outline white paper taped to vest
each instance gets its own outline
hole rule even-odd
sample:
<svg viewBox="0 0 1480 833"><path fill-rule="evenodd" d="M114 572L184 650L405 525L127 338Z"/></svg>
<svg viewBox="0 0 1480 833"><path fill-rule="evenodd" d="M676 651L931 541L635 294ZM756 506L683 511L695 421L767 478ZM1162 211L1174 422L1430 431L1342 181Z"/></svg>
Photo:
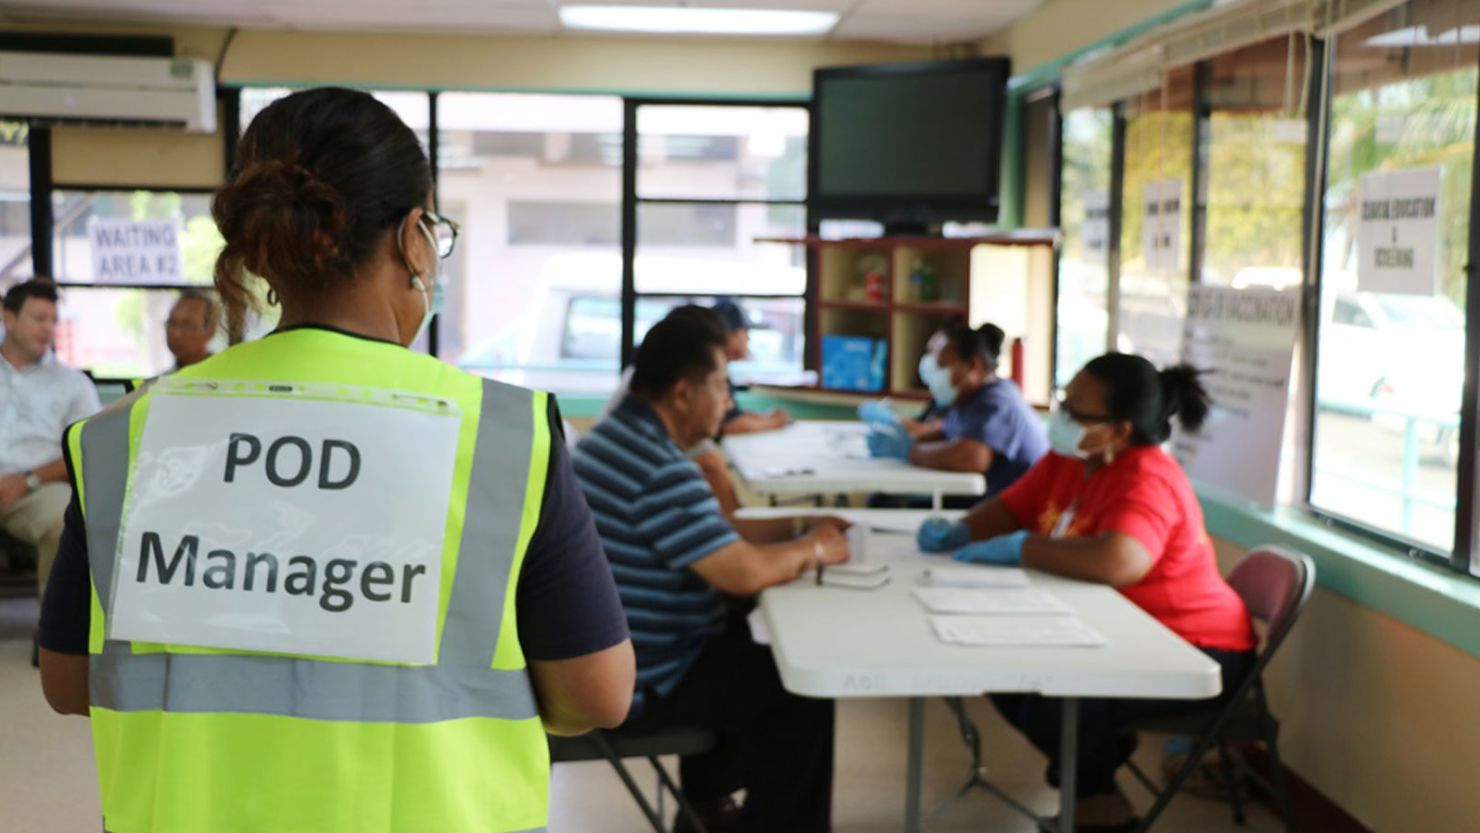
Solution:
<svg viewBox="0 0 1480 833"><path fill-rule="evenodd" d="M108 638L217 648L417 664L435 662L443 551L461 416L453 403L417 395L362 388L166 379L155 387L131 472L113 578Z"/></svg>

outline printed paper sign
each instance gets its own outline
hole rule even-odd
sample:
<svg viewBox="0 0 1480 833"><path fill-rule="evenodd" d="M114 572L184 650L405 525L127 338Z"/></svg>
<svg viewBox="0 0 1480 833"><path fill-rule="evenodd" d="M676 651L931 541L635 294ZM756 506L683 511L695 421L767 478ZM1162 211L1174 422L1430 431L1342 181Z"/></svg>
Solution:
<svg viewBox="0 0 1480 833"><path fill-rule="evenodd" d="M109 638L219 648L422 664L434 662L443 548L460 418L454 408L398 407L385 395L380 405L307 397L301 387L273 395L192 395L164 381L152 397L130 484L114 577Z"/></svg>
<svg viewBox="0 0 1480 833"><path fill-rule="evenodd" d="M1202 379L1214 403L1208 422L1197 435L1178 431L1173 444L1175 454L1191 478L1267 506L1275 505L1293 352L1299 321L1300 297L1298 290L1235 289L1197 284L1190 288L1182 360L1206 372Z"/></svg>
<svg viewBox="0 0 1480 833"><path fill-rule="evenodd" d="M1154 271L1175 271L1180 268L1182 180L1177 178L1145 183L1143 194L1143 206L1144 210L1142 233L1143 250L1147 269Z"/></svg>
<svg viewBox="0 0 1480 833"><path fill-rule="evenodd" d="M1360 180L1360 217L1357 230L1359 263L1357 273L1359 289L1370 292L1432 296L1439 292L1438 255L1441 243L1439 215L1442 172L1438 167L1366 174Z"/></svg>
<svg viewBox="0 0 1480 833"><path fill-rule="evenodd" d="M94 280L101 283L135 282L156 283L181 282L180 251L181 224L179 218L140 220L94 218L89 224L94 266Z"/></svg>
<svg viewBox="0 0 1480 833"><path fill-rule="evenodd" d="M1085 213L1081 232L1086 250L1098 254L1106 254L1109 248L1109 215L1110 203L1108 190L1088 191L1084 196L1084 209Z"/></svg>

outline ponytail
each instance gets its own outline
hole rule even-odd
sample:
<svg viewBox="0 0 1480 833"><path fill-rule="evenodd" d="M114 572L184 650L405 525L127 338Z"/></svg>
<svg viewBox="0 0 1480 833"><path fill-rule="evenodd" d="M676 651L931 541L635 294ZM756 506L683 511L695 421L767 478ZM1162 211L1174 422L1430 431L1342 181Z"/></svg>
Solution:
<svg viewBox="0 0 1480 833"><path fill-rule="evenodd" d="M1107 411L1115 420L1128 422L1132 427L1131 442L1135 445L1159 445L1171 437L1173 416L1187 431L1196 431L1205 424L1211 408L1211 400L1200 380L1202 371L1183 363L1158 372L1152 363L1141 356L1110 352L1095 359L1085 366L1084 371L1105 385Z"/></svg>

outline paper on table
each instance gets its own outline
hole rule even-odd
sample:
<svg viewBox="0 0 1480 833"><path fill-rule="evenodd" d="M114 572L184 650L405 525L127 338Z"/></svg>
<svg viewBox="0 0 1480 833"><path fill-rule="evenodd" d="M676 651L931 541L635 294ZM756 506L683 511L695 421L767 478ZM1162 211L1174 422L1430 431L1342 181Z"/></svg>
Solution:
<svg viewBox="0 0 1480 833"><path fill-rule="evenodd" d="M1074 616L985 616L930 616L930 623L936 634L943 642L968 646L1098 647L1109 644L1103 635Z"/></svg>
<svg viewBox="0 0 1480 833"><path fill-rule="evenodd" d="M1003 588L1025 588L1029 586L1028 574L1020 568L972 566L942 566L928 568L923 572L926 583L934 587L949 587L972 588L990 587Z"/></svg>
<svg viewBox="0 0 1480 833"><path fill-rule="evenodd" d="M1074 610L1049 593L1033 588L982 588L930 587L914 589L914 595L932 613L947 614L1024 615L1030 614L1068 616Z"/></svg>
<svg viewBox="0 0 1480 833"><path fill-rule="evenodd" d="M761 610L757 608L747 616L747 624L751 635L752 641L759 645L771 645L771 639Z"/></svg>

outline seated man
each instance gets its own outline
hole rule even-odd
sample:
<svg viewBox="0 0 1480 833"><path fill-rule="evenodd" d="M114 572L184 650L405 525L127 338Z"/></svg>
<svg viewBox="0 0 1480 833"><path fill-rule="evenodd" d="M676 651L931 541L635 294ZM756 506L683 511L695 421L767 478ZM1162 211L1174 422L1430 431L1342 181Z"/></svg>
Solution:
<svg viewBox="0 0 1480 833"><path fill-rule="evenodd" d="M723 434L741 434L774 430L785 427L790 421L790 414L784 409L778 408L766 414L744 411L734 401L735 386L729 382L731 403L723 418L722 429ZM716 303L711 309L720 318L728 333L725 348L726 359L731 362L742 361L750 357L749 344L749 331L751 324L741 307L733 301L726 300Z"/></svg>
<svg viewBox="0 0 1480 833"><path fill-rule="evenodd" d="M51 351L56 332L58 293L53 282L35 279L13 286L3 298L4 339L0 343L0 530L37 548L38 592L43 594L59 542L65 510L71 498L61 444L65 427L101 409L95 388L83 373L60 364Z"/></svg>
<svg viewBox="0 0 1480 833"><path fill-rule="evenodd" d="M197 290L184 290L170 312L166 324L166 344L176 363L171 372L199 362L210 356L209 345L217 333L220 325L220 307L213 297Z"/></svg>
<svg viewBox="0 0 1480 833"><path fill-rule="evenodd" d="M829 829L833 750L833 702L796 697L783 690L770 650L751 641L739 617L730 615L725 596L746 597L797 577L819 564L836 564L848 558L847 544L836 522L821 522L797 538L805 524L795 520L731 522L722 514L699 469L683 450L716 432L729 402L723 336L691 316L672 316L652 327L638 352L627 400L583 437L574 455L575 471L590 504L627 613L637 657L637 681L630 723L643 728L705 728L720 736L715 751L681 760L682 788L716 830L825 832ZM748 796L736 819L729 796L742 787Z"/></svg>

